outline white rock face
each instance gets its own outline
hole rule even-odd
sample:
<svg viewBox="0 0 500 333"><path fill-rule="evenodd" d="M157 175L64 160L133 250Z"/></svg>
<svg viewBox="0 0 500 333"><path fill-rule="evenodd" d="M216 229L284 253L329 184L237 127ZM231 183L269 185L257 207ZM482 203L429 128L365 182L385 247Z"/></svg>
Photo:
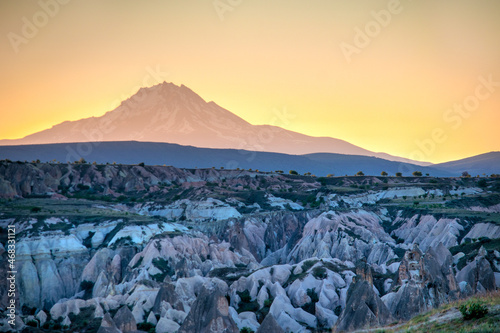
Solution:
<svg viewBox="0 0 500 333"><path fill-rule="evenodd" d="M44 307L47 309L60 299L73 296L79 286L78 276L81 272L84 264L88 259L88 250L79 240L74 234L64 235L56 233L54 234L47 234L40 237L23 238L17 241L17 254L16 258L18 271L22 272L19 276L19 294L21 302L30 306L39 308Z"/></svg>
<svg viewBox="0 0 500 333"><path fill-rule="evenodd" d="M212 268L225 267L233 267L237 264L242 264L246 265L252 262L256 263L255 259L251 255L243 253L236 253L230 250L230 244L225 242L218 243L212 242L204 235L200 234L199 237L180 236L172 238L166 238L149 242L142 251L137 254L131 261L129 265L133 267L142 257L141 268L150 269L153 265L153 259L160 257L164 259L170 267L176 267L177 270L183 272L185 276L201 275L196 271L201 269L201 274L206 275Z"/></svg>
<svg viewBox="0 0 500 333"><path fill-rule="evenodd" d="M355 262L362 258L366 258L369 263L374 263L381 264L395 257L396 257L392 249L388 244L396 245L394 241L384 230L380 224L380 218L374 213L363 211L344 213L341 214L331 211L310 220L305 226L303 232L302 237L287 257L287 262L299 262L305 259L314 257L323 258L337 258L341 260L347 260Z"/></svg>
<svg viewBox="0 0 500 333"><path fill-rule="evenodd" d="M156 326L158 322L158 319L157 321L156 317L153 312L149 312L151 313L149 314L147 319L146 322L151 323L151 324Z"/></svg>
<svg viewBox="0 0 500 333"><path fill-rule="evenodd" d="M489 238L492 239L500 238L500 226L490 223L476 223L463 239L461 243L463 244L466 238L472 239L476 238L477 239L483 237Z"/></svg>
<svg viewBox="0 0 500 333"><path fill-rule="evenodd" d="M36 317L38 320L40 324L40 326L43 326L45 323L47 319L47 314L42 310L40 311L39 311L37 315L36 316Z"/></svg>
<svg viewBox="0 0 500 333"><path fill-rule="evenodd" d="M229 314L240 330L244 328L245 327L251 328L254 332L258 329L260 325L257 320L256 317L255 313L251 312L243 312L239 314L237 312L234 308L230 307L229 308Z"/></svg>
<svg viewBox="0 0 500 333"><path fill-rule="evenodd" d="M288 206L293 210L303 210L304 208L303 206L290 200L279 197L276 197L271 194L267 194L266 197L268 200L269 204L273 207L278 207L282 209L287 209L287 205Z"/></svg>
<svg viewBox="0 0 500 333"><path fill-rule="evenodd" d="M172 232L176 230L182 231L186 231L188 229L182 225L174 224L151 224L146 226L142 226L136 225L126 226L117 233L112 239L109 243L109 247L113 245L120 239L130 237L131 242L138 245L145 244L149 241L152 236L165 232Z"/></svg>
<svg viewBox="0 0 500 333"><path fill-rule="evenodd" d="M311 314L306 312L300 308L295 308L290 304L290 300L286 297L281 295L276 298L271 306L269 314L270 313L273 315L280 326L286 331L291 332L305 332L306 330L303 326L298 323L299 321L305 323L311 327L316 327L317 323L316 317Z"/></svg>
<svg viewBox="0 0 500 333"><path fill-rule="evenodd" d="M159 333L175 333L180 327L180 325L173 321L169 319L165 318L160 318L157 325L156 326L156 332Z"/></svg>
<svg viewBox="0 0 500 333"><path fill-rule="evenodd" d="M176 322L180 325L183 322L187 315L185 312L173 309L169 308L171 309L166 310L165 316L164 317L168 319L170 319Z"/></svg>
<svg viewBox="0 0 500 333"><path fill-rule="evenodd" d="M171 220L178 220L183 216L188 220L201 222L202 221L208 221L223 220L235 217L241 217L241 214L233 207L219 200L213 198L209 198L204 201L192 201L187 199L179 200L169 205L162 205L150 203L140 206L136 206L134 209L137 213L145 215L155 215L164 217Z"/></svg>
<svg viewBox="0 0 500 333"><path fill-rule="evenodd" d="M351 195L346 195L342 196L334 194L329 195L326 200L329 205L333 207L338 207L338 202L342 201L347 204L351 207L355 208L356 207L361 208L363 204L374 204L378 201L385 198L389 199L400 198L404 196L409 197L416 197L427 194L430 195L435 194L433 195L440 196L444 193L440 190L431 190L427 191L421 188L411 187L404 187L402 188L395 188L383 191L376 191L378 192L370 191L366 193Z"/></svg>
<svg viewBox="0 0 500 333"><path fill-rule="evenodd" d="M107 248L104 248L97 251L92 258L85 267L81 275L81 281L85 281L96 282L97 279L100 273L106 270L107 261L111 261L115 254L115 251Z"/></svg>
<svg viewBox="0 0 500 333"><path fill-rule="evenodd" d="M333 327L337 321L338 317L338 316L335 315L333 311L323 307L317 303L316 306L315 311L318 322L320 324L325 327Z"/></svg>
<svg viewBox="0 0 500 333"><path fill-rule="evenodd" d="M409 219L403 219L399 217L392 223L395 224L405 221L402 225L393 232L396 236L404 240L405 244L419 244L420 249L424 252L429 248L436 247L441 243L446 247L449 248L458 244L457 239L460 233L465 228L459 224L457 219L448 219L442 218L438 220L432 215L425 215L420 217L416 215Z"/></svg>

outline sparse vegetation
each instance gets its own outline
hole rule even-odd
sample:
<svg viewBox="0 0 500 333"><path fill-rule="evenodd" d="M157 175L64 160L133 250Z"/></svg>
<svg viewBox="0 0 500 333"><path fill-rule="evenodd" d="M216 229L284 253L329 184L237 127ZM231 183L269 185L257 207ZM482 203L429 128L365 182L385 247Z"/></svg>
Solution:
<svg viewBox="0 0 500 333"><path fill-rule="evenodd" d="M240 331L240 333L254 333L254 332L251 328L247 327L243 327Z"/></svg>
<svg viewBox="0 0 500 333"><path fill-rule="evenodd" d="M158 258L154 258L151 263L162 272L151 276L155 281L159 282L163 282L163 281L167 275L171 276L175 275L175 270L169 265L168 261L163 258L159 257Z"/></svg>
<svg viewBox="0 0 500 333"><path fill-rule="evenodd" d="M255 312L259 310L259 305L256 300L252 301L251 298L250 294L248 290L244 290L243 292L237 292L237 293L241 300L238 304L238 308L237 312L239 313L248 311L253 312Z"/></svg>
<svg viewBox="0 0 500 333"><path fill-rule="evenodd" d="M488 313L488 309L483 305L477 302L470 301L459 306L459 309L464 319L465 320L478 319L483 317Z"/></svg>
<svg viewBox="0 0 500 333"><path fill-rule="evenodd" d="M86 300L91 298L94 285L94 282L93 282L85 280L80 283L80 290L84 291L84 295L83 298L84 299Z"/></svg>

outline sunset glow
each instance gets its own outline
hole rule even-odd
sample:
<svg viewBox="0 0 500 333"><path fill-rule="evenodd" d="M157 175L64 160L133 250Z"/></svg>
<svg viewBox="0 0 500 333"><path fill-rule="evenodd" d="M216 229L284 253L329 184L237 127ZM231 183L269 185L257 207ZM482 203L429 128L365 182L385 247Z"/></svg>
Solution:
<svg viewBox="0 0 500 333"><path fill-rule="evenodd" d="M0 46L1 78L0 85L0 139L20 138L65 121L103 115L143 86L150 86L164 81L186 85L208 101L213 101L253 124L270 124L314 136L327 136L341 139L370 150L429 162L444 162L500 149L500 3L496 1L355 1L231 1L70 1L43 0L1 2L0 32L3 36Z"/></svg>

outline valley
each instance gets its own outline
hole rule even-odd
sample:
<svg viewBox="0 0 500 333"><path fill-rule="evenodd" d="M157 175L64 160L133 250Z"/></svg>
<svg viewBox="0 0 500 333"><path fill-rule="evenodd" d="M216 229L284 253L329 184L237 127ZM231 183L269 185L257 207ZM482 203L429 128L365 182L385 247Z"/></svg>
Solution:
<svg viewBox="0 0 500 333"><path fill-rule="evenodd" d="M167 166L72 163L31 163L0 161L0 221L2 229L2 261L7 258L5 229L10 225L16 226L19 316L16 324L27 332L129 332L133 331L168 332L201 332L203 327L217 327L228 332L312 332L352 331L364 328L402 324L420 314L470 296L496 290L500 282L500 178L358 176L328 177L237 169L183 169ZM7 289L1 288L2 305L7 301ZM2 318L0 330L7 330L7 318ZM0 276L5 277L7 267L0 267Z"/></svg>

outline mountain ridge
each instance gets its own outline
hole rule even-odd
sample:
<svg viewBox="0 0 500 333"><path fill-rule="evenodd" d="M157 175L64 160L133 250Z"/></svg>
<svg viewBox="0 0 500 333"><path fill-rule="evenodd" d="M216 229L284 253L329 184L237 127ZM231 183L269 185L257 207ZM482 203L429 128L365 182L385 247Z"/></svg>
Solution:
<svg viewBox="0 0 500 333"><path fill-rule="evenodd" d="M98 142L0 146L0 159L8 159L16 161L32 160L51 161L55 159L61 162L72 162L83 158L89 162L105 163L136 164L142 162L149 165L171 165L183 168L218 168L223 167L227 169L256 169L268 171L282 170L286 172L293 169L301 173L310 172L319 176L324 176L328 174L345 175L352 175L362 170L366 175L379 175L383 170L393 175L397 172L402 172L404 176L410 176L413 171L420 171L424 174L428 173L432 176L460 176L463 171L468 171L471 175L483 174L481 166L471 169L453 168L437 165L427 167L386 160L376 157L327 153L296 155L278 153L231 149L200 148L193 146L154 142L121 142ZM500 153L493 154L498 162L491 162L493 171L489 173L500 173L500 168L494 166L500 166Z"/></svg>

